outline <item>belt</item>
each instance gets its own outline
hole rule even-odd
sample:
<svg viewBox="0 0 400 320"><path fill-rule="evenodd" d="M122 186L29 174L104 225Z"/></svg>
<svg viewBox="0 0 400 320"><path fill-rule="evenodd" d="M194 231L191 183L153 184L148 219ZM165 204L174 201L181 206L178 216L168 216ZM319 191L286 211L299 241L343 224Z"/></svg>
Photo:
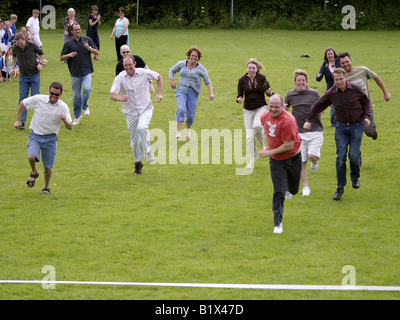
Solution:
<svg viewBox="0 0 400 320"><path fill-rule="evenodd" d="M284 160L296 160L301 156L301 152L299 151L298 153Z"/></svg>

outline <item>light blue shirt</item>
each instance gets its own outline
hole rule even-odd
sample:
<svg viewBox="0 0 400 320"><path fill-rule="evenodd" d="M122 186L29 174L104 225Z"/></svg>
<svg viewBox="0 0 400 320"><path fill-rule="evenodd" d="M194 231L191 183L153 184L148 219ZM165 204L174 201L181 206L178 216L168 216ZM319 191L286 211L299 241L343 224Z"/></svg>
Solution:
<svg viewBox="0 0 400 320"><path fill-rule="evenodd" d="M180 78L178 82L176 90L184 92L185 94L188 92L188 88L192 87L199 95L201 90L201 77L206 85L211 84L207 71L204 66L199 63L197 65L195 68L191 69L187 67L187 60L183 60L176 63L176 65L172 67L169 71L169 79L174 81L174 77L177 72L181 73L180 74Z"/></svg>

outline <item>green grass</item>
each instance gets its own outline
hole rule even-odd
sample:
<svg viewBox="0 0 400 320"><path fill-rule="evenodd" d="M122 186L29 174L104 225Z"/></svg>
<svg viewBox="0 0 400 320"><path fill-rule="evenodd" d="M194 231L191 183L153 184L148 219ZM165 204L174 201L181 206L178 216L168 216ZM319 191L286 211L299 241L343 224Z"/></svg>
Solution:
<svg viewBox="0 0 400 320"><path fill-rule="evenodd" d="M382 78L393 98L387 104L375 82L370 84L379 136L377 142L365 137L362 145L363 163L361 178L362 188L356 191L347 186L342 201L334 202L331 198L336 187L334 130L330 128L328 112L323 115L325 138L318 174L308 176L312 195L303 199L299 194L285 204L283 235L273 235L272 190L267 159L257 160L254 173L243 176L236 175L234 170L244 164L224 164L221 142L221 164L202 164L198 154L198 164L169 164L170 154L166 155L167 164L144 165L143 176L133 176L134 164L125 122L119 104L108 99L115 70L116 56L113 42L108 39L112 29L101 29L101 61L95 61L91 96L89 102L91 114L71 131L61 128L59 136L58 153L51 184L51 196L42 196L43 170L39 167L40 176L34 189L28 189L25 182L29 174L26 146L29 130L18 131L13 128L17 113L18 82L0 83L1 106L0 133L1 144L0 191L0 280L41 280L45 275L40 272L45 265L54 265L57 280L143 282L173 282L340 285L344 276L341 272L345 265L355 266L357 285L400 286L399 259L399 180L400 136L398 112L398 32L296 32L267 30L235 31L131 30L131 49L164 77L163 102L156 105L150 129L162 129L169 144L169 121L175 120L176 104L173 90L169 88L168 69L183 58L189 45L198 45L203 51L202 62L208 70L214 88L215 100L210 102L204 84L193 129L200 135L201 129L243 129L242 107L235 103L237 81L245 72L246 61L252 56L264 62L266 76L275 92L284 95L293 88L292 73L296 68L304 68L311 76L309 86L323 93L326 83L315 81L314 76L319 70L325 48L331 46L340 51L350 51L355 65L367 65ZM56 290L44 290L40 284L0 284L0 299L400 299L399 293L385 292L286 291L57 285ZM66 64L59 61L63 38L61 30L40 31L48 65L41 74L41 92L45 94L51 81L61 81L64 85L63 100L72 108L70 79ZM182 151L190 145L178 141L177 149ZM301 58L302 53L310 55L310 59Z"/></svg>

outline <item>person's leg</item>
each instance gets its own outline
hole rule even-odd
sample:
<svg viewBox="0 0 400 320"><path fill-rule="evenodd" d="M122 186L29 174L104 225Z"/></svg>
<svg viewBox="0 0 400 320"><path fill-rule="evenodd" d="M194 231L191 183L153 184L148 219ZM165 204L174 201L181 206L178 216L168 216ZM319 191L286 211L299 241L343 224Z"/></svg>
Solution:
<svg viewBox="0 0 400 320"><path fill-rule="evenodd" d="M286 161L280 161L270 158L270 172L271 178L273 185L274 190L273 195L272 209L274 214L274 226L277 227L282 223L284 206L285 195L288 187L287 184L287 180Z"/></svg>
<svg viewBox="0 0 400 320"><path fill-rule="evenodd" d="M139 116L135 115L131 115L127 114L126 117L127 125L130 135L131 148L133 153L135 163L137 163L144 159L144 153L142 143L139 136L137 128L139 123Z"/></svg>
<svg viewBox="0 0 400 320"><path fill-rule="evenodd" d="M350 176L352 181L357 181L360 176L360 150L364 129L364 122L360 122L357 124L352 125L351 129L350 144L349 150L350 170Z"/></svg>
<svg viewBox="0 0 400 320"><path fill-rule="evenodd" d="M137 131L144 148L144 152L147 154L151 151L150 144L150 138L149 125L152 118L153 112L153 106L151 105L140 115L137 128Z"/></svg>
<svg viewBox="0 0 400 320"><path fill-rule="evenodd" d="M301 153L299 153L291 158L291 159L286 160L287 162L287 190L293 195L297 194L299 190L300 183L302 170L302 158Z"/></svg>
<svg viewBox="0 0 400 320"><path fill-rule="evenodd" d="M76 77L71 76L71 81L73 97L72 98L74 114L74 118L77 119L81 116L82 110L82 99L81 95L82 85L82 78Z"/></svg>
<svg viewBox="0 0 400 320"><path fill-rule="evenodd" d="M54 166L56 158L57 150L57 142L58 138L56 134L43 137L44 142L42 145L42 159L44 170L44 188L42 193L50 194L50 181L52 174L52 170Z"/></svg>
<svg viewBox="0 0 400 320"><path fill-rule="evenodd" d="M180 139L180 135L182 124L183 124L185 115L187 111L187 100L188 98L186 94L181 91L176 91L177 113L176 111L177 131L176 137Z"/></svg>
<svg viewBox="0 0 400 320"><path fill-rule="evenodd" d="M265 131L263 127L261 122L260 117L266 110L267 112L267 106L263 106L257 110L254 116L253 122L252 126L254 130L255 137L259 143L261 148L264 148L266 138ZM257 153L257 148L256 151Z"/></svg>
<svg viewBox="0 0 400 320"><path fill-rule="evenodd" d="M193 124L195 120L196 111L198 100L198 95L196 91L192 88L189 88L188 91L187 98L188 96L187 103L186 124L187 125L186 132L186 139L190 141L190 128Z"/></svg>
<svg viewBox="0 0 400 320"><path fill-rule="evenodd" d="M89 74L83 77L82 80L82 110L85 111L88 109L88 102L90 95L91 91L91 88L92 76L90 72Z"/></svg>
<svg viewBox="0 0 400 320"><path fill-rule="evenodd" d="M31 168L31 172L27 182L28 187L32 188L35 184L35 181L39 174L36 168L36 162L40 162L40 150L41 146L40 142L37 138L37 137L32 130L29 135L28 142L27 141L28 157L28 161L30 165Z"/></svg>
<svg viewBox="0 0 400 320"><path fill-rule="evenodd" d="M248 168L250 169L254 167L254 162L258 159L258 155L255 140L255 131L253 127L254 118L256 113L256 112L251 110L243 109L244 126L246 131L246 145L248 154L250 157L250 161L247 167Z"/></svg>
<svg viewBox="0 0 400 320"><path fill-rule="evenodd" d="M29 77L25 76L24 76L20 74L19 77L19 100L18 107L19 105L23 99L27 98L29 94L30 84ZM21 119L22 124L25 124L27 117L27 110L26 108L23 112Z"/></svg>
<svg viewBox="0 0 400 320"><path fill-rule="evenodd" d="M336 162L337 186L339 188L343 188L347 185L346 174L346 164L348 148L350 142L349 129L347 125L339 123L336 128L335 133L336 151L337 155Z"/></svg>

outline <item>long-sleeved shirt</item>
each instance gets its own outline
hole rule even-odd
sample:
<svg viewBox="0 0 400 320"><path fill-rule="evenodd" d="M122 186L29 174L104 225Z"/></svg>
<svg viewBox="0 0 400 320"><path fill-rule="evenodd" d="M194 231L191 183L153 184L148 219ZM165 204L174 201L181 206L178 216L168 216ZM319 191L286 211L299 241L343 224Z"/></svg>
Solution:
<svg viewBox="0 0 400 320"><path fill-rule="evenodd" d="M174 81L174 77L177 72L181 73L180 74L180 78L178 82L176 90L184 92L185 94L188 92L188 88L192 87L199 95L201 90L201 77L206 85L211 84L207 71L204 66L199 63L198 62L197 66L191 69L187 67L187 60L183 60L176 63L176 65L172 67L169 71L169 79Z"/></svg>
<svg viewBox="0 0 400 320"><path fill-rule="evenodd" d="M314 103L308 114L307 122L311 122L313 118L323 111L332 104L335 106L335 120L342 123L354 123L362 121L363 119L371 117L371 108L370 101L367 96L358 85L348 82L346 84L346 88L343 92L336 86L334 86L330 89L319 99Z"/></svg>
<svg viewBox="0 0 400 320"><path fill-rule="evenodd" d="M253 82L250 79L247 74L247 73L239 79L238 84L238 93L237 97L244 97L244 103L243 108L249 110L256 110L268 104L265 99L265 91L270 87L269 83L266 78L266 76L257 72Z"/></svg>

